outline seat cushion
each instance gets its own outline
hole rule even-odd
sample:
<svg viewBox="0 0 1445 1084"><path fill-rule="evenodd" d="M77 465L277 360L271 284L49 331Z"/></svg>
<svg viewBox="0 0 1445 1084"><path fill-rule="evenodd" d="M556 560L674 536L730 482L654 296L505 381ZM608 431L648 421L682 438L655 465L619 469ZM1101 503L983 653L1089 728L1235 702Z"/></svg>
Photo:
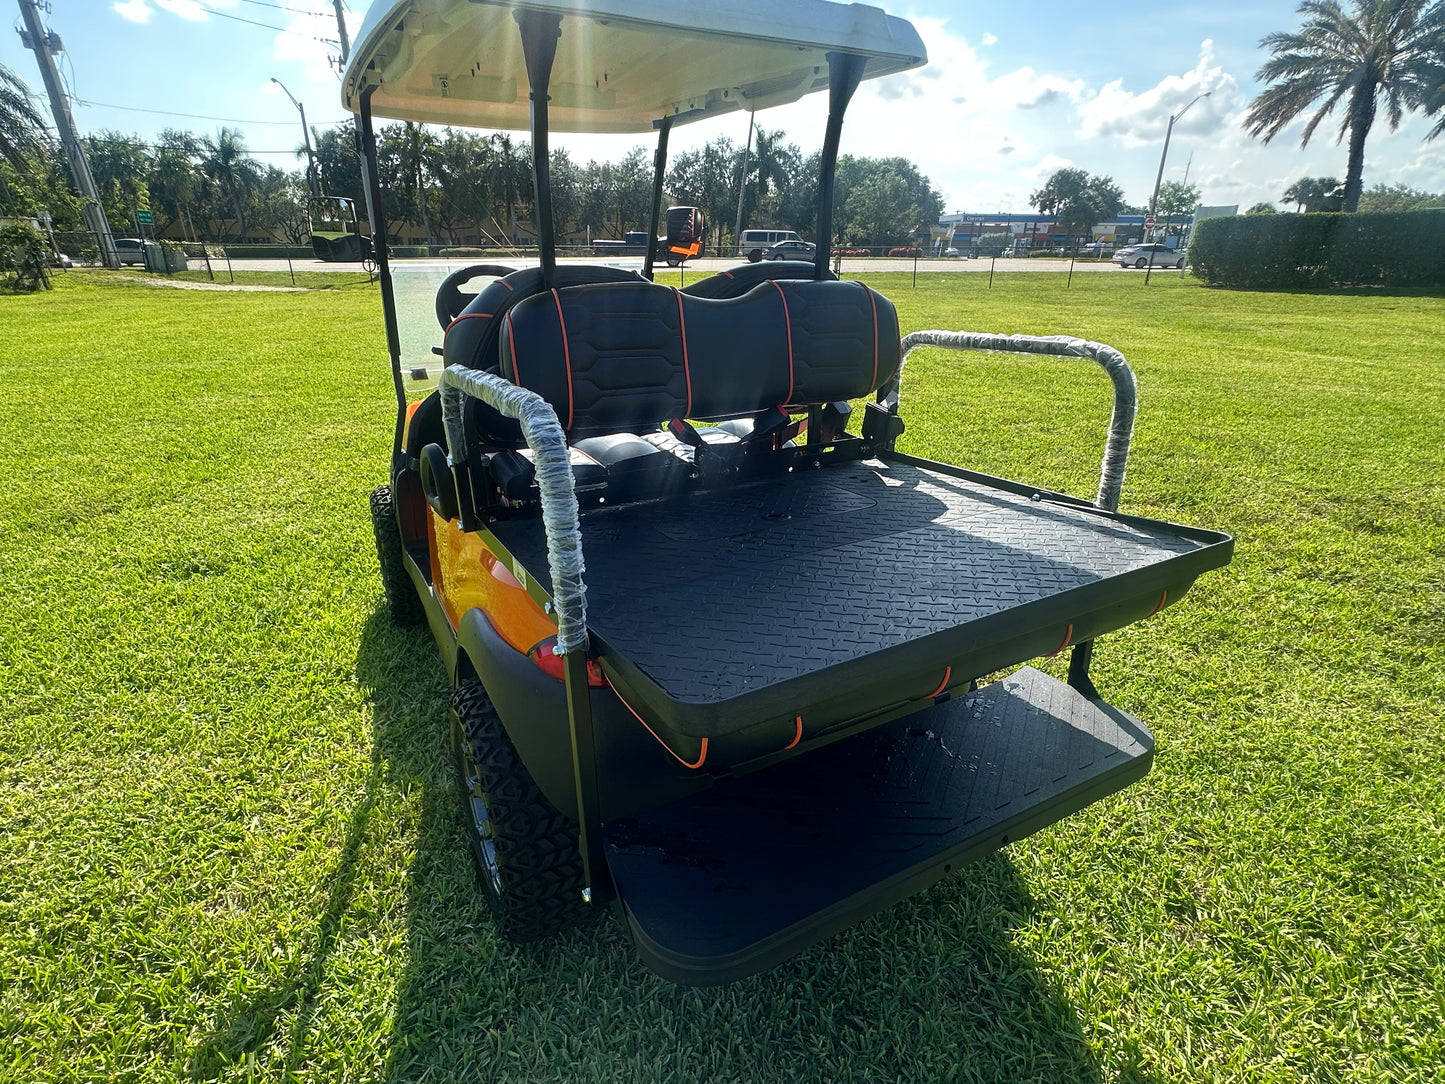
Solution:
<svg viewBox="0 0 1445 1084"><path fill-rule="evenodd" d="M501 330L502 375L548 399L569 435L581 436L621 432L645 433L672 418L721 419L755 414L764 409L855 399L869 394L895 373L900 359L897 315L890 302L859 282L765 281L737 299L692 298L668 287L647 283L600 284L551 291L518 303L505 317Z"/></svg>

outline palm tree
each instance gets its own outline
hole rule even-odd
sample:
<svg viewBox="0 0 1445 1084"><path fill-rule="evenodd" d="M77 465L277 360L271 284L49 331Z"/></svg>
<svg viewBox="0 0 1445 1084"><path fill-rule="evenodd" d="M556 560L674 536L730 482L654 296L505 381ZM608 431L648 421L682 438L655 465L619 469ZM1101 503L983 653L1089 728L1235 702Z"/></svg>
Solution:
<svg viewBox="0 0 1445 1084"><path fill-rule="evenodd" d="M0 62L0 156L20 174L29 173L29 156L39 145L44 132L44 122L34 105L27 85L14 73ZM9 192L2 173L0 175L0 199L7 207L9 203Z"/></svg>
<svg viewBox="0 0 1445 1084"><path fill-rule="evenodd" d="M1343 98L1348 99L1337 140L1350 136L1343 210L1355 212L1362 189L1364 146L1379 105L1384 104L1391 131L1397 130L1406 110L1421 109L1431 113L1440 96L1442 57L1445 53L1445 0L1352 0L1353 9L1348 15L1335 0L1307 0L1297 9L1305 21L1297 32L1274 32L1260 41L1273 54L1256 75L1269 85L1254 101L1243 127L1267 144L1298 116L1320 104L1303 131L1301 146L1307 145L1315 130Z"/></svg>
<svg viewBox="0 0 1445 1084"><path fill-rule="evenodd" d="M201 165L203 171L216 181L229 201L237 222L239 235L243 241L246 236L245 206L259 175L258 163L249 156L240 131L227 127L221 127L216 140L204 136L201 142L204 155Z"/></svg>

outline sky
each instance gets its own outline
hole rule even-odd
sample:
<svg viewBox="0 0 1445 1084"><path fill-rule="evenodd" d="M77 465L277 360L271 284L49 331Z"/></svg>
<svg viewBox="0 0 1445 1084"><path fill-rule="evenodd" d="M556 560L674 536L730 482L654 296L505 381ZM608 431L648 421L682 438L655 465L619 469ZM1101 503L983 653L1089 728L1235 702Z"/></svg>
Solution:
<svg viewBox="0 0 1445 1084"><path fill-rule="evenodd" d="M1283 190L1300 176L1345 175L1345 146L1335 143L1338 125L1326 122L1302 151L1299 121L1265 147L1241 128L1250 100L1263 88L1254 77L1265 56L1257 44L1266 33L1296 28L1295 3L1284 0L1103 0L1021 0L1005 5L925 0L898 0L885 8L914 22L929 52L929 65L902 75L863 83L843 127L842 154L910 157L943 193L946 212L1026 212L1030 195L1058 168L1071 166L1114 177L1131 203L1148 202L1169 118L1197 95L1209 91L1175 126L1163 179L1197 182L1206 205L1277 203ZM340 122L337 31L331 0L50 0L46 23L64 42L61 65L81 133L109 129L150 139L167 126L213 134L222 124L241 129L252 154L275 165L297 169L300 117L273 77L301 101L312 126ZM1394 133L1379 119L1366 147L1365 185L1401 183L1436 192L1445 190L1445 138L1423 142L1431 124L1415 116ZM758 113L759 126L784 131L806 154L821 146L826 107L825 96ZM747 133L748 116L739 113L674 130L672 153L725 134L741 144ZM619 158L639 141L636 136L553 136L579 160ZM39 92L42 86L36 61L15 35L0 36L0 60ZM347 23L354 38L367 0L347 0Z"/></svg>

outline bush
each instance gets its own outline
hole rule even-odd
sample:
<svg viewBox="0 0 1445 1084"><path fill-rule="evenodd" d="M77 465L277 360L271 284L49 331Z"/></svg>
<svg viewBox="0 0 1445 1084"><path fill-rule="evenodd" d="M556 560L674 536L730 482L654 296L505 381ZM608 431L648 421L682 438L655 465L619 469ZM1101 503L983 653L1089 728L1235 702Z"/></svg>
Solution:
<svg viewBox="0 0 1445 1084"><path fill-rule="evenodd" d="M1269 289L1369 285L1412 287L1445 286L1445 210L1396 213L1338 213L1231 216L1204 220L1196 228L1189 248L1192 272L1212 285Z"/></svg>
<svg viewBox="0 0 1445 1084"><path fill-rule="evenodd" d="M393 257L425 257L430 255L430 249L424 245L407 246L393 245L388 248L388 256Z"/></svg>
<svg viewBox="0 0 1445 1084"><path fill-rule="evenodd" d="M831 254L835 257L867 257L872 255L872 251L867 248L834 248Z"/></svg>
<svg viewBox="0 0 1445 1084"><path fill-rule="evenodd" d="M237 244L225 244L224 253L234 259L252 258L259 259L283 259L289 257L293 259L314 259L314 251L308 246Z"/></svg>
<svg viewBox="0 0 1445 1084"><path fill-rule="evenodd" d="M1013 248L1015 238L1011 232L996 232L980 235L975 242L975 248L982 254L990 256L1000 255L1004 252Z"/></svg>
<svg viewBox="0 0 1445 1084"><path fill-rule="evenodd" d="M51 288L45 266L52 254L42 236L30 225L18 221L0 225L0 285L16 292L30 293Z"/></svg>
<svg viewBox="0 0 1445 1084"><path fill-rule="evenodd" d="M896 247L888 250L886 255L890 257L900 257L913 258L922 256L922 250L916 247Z"/></svg>

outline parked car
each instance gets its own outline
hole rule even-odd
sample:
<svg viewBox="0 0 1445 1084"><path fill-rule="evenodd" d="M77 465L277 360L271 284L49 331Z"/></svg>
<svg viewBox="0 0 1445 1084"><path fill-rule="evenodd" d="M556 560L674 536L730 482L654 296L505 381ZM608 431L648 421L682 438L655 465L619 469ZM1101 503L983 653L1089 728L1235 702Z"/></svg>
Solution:
<svg viewBox="0 0 1445 1084"><path fill-rule="evenodd" d="M811 261L815 258L816 246L812 243L799 240L784 240L764 250L762 258L770 260L784 260L791 259L807 261Z"/></svg>
<svg viewBox="0 0 1445 1084"><path fill-rule="evenodd" d="M144 265L144 243L141 239L127 238L119 238L114 241L115 246L121 265Z"/></svg>
<svg viewBox="0 0 1445 1084"><path fill-rule="evenodd" d="M1113 262L1123 267L1145 268L1146 266L1184 268L1186 261L1186 251L1182 249L1173 249L1161 243L1128 246L1117 250L1113 257Z"/></svg>
<svg viewBox="0 0 1445 1084"><path fill-rule="evenodd" d="M780 229L749 229L742 232L738 247L738 255L746 257L749 262L759 262L765 249L785 241L801 241L799 235L792 230Z"/></svg>

